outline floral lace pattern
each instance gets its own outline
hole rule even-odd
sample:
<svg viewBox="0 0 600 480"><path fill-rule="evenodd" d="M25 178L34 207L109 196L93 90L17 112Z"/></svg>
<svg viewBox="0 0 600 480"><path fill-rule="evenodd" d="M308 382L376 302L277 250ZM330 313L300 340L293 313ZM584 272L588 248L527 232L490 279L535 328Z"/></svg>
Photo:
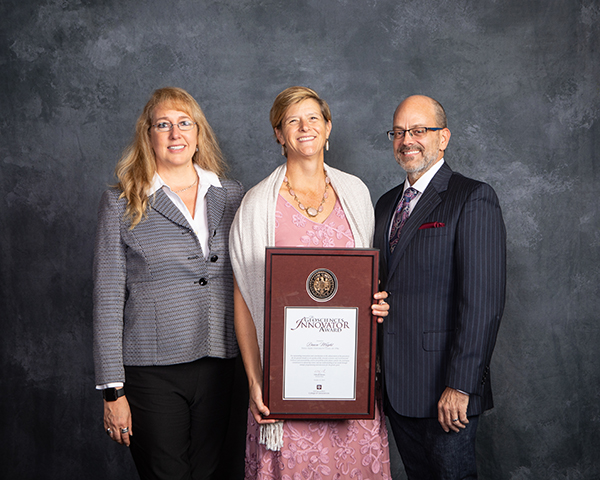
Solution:
<svg viewBox="0 0 600 480"><path fill-rule="evenodd" d="M318 421L307 421L289 420L284 422L284 445L280 452L270 451L258 443L259 427L249 411L246 450L246 480L323 480L327 479L336 480L345 479L368 480L378 479L391 480L388 438L387 430L381 413L381 405L377 404L375 420Z"/></svg>
<svg viewBox="0 0 600 480"><path fill-rule="evenodd" d="M315 222L301 214L295 207L280 195L277 202L275 222L276 244L281 240L281 245L292 246L319 247L331 248L335 247L342 248L353 248L355 245L351 229L342 207L338 199L329 217L322 223Z"/></svg>
<svg viewBox="0 0 600 480"><path fill-rule="evenodd" d="M391 480L387 430L380 403L377 402L374 420L318 421L289 420L284 422L283 429L284 446L277 452L267 450L264 445L258 443L259 426L248 411L245 471L245 480L339 480L343 479L364 480ZM284 197L279 196L276 211L276 246L314 246L351 248L355 245L348 221L339 200L328 218L321 225L301 215Z"/></svg>

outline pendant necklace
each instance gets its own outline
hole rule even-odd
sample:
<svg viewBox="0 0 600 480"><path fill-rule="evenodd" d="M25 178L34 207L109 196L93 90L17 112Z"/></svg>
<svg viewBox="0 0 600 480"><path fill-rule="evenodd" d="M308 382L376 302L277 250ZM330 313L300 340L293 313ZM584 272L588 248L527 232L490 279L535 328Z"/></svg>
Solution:
<svg viewBox="0 0 600 480"><path fill-rule="evenodd" d="M308 216L312 218L317 216L321 212L323 211L323 205L328 197L327 191L329 187L330 181L324 169L325 181L325 190L321 201L318 207L305 207L302 203L298 198L296 194L292 188L286 175L283 180L286 184L289 193L294 199L298 203L298 207L302 210L305 211Z"/></svg>

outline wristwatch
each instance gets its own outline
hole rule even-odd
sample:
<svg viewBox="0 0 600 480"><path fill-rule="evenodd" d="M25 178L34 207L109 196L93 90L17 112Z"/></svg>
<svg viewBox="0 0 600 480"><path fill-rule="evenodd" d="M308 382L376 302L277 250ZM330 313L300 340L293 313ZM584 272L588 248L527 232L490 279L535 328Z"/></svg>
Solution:
<svg viewBox="0 0 600 480"><path fill-rule="evenodd" d="M115 401L122 396L125 395L125 391L124 387L122 387L118 389L116 388L107 388L102 390L103 393L103 397L107 402L111 402Z"/></svg>

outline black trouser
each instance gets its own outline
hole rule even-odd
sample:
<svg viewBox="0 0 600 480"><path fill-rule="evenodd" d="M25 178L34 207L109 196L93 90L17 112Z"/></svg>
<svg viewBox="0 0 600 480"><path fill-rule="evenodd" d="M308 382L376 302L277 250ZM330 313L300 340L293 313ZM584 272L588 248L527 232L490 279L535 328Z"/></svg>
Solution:
<svg viewBox="0 0 600 480"><path fill-rule="evenodd" d="M206 357L191 363L167 366L126 367L126 394L132 413L132 424L131 451L141 480L188 480L210 479L218 464L228 426L235 366L235 359L221 359Z"/></svg>
<svg viewBox="0 0 600 480"><path fill-rule="evenodd" d="M477 470L475 446L476 434L479 416L469 416L469 423L465 429L461 429L458 433L451 431L446 434L436 418L415 418L402 416L395 411L386 396L385 411L389 419L391 428L409 480L454 480L477 479Z"/></svg>

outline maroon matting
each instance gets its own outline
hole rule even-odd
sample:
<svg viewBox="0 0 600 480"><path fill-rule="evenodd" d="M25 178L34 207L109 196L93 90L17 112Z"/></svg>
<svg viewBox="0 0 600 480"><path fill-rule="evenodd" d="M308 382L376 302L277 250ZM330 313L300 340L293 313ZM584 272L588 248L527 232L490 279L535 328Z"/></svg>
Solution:
<svg viewBox="0 0 600 480"><path fill-rule="evenodd" d="M266 289L263 400L271 412L269 418L280 419L304 418L323 419L374 419L376 344L377 321L371 312L373 294L377 291L379 250L373 249L301 248L266 248ZM355 398L351 400L314 399L306 400L284 399L284 321L285 307L325 307L329 308L346 307L356 307L358 311L356 354L356 376L347 381L356 381ZM311 273L320 269L325 269L333 273L337 280L337 292L331 299L324 301L315 301L307 292L307 280Z"/></svg>

